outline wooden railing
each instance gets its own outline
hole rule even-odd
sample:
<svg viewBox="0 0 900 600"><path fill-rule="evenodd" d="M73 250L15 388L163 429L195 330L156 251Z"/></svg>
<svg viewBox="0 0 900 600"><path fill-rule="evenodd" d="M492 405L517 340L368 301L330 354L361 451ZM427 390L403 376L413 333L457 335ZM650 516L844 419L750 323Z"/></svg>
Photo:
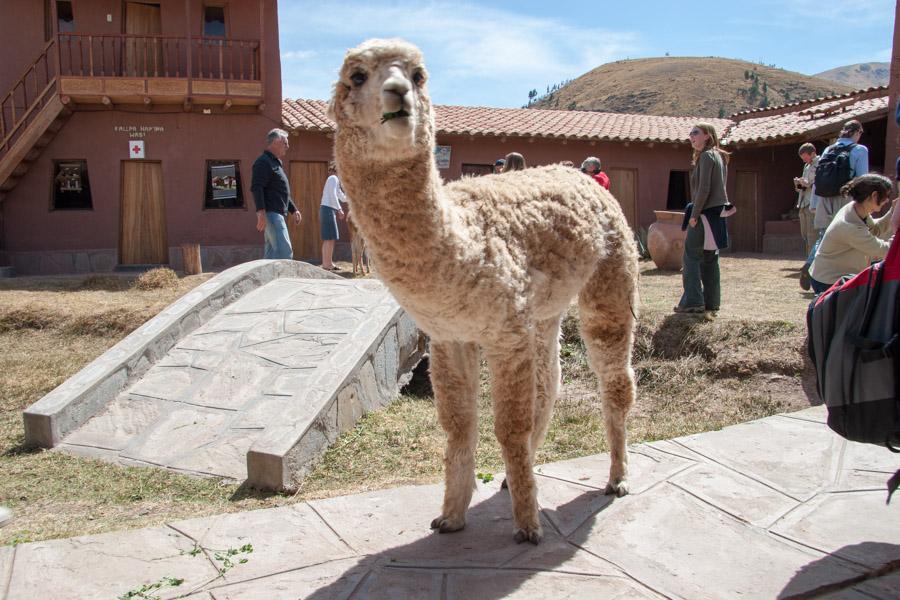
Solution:
<svg viewBox="0 0 900 600"><path fill-rule="evenodd" d="M231 80L259 81L259 41L218 38L195 38L156 36L59 33L60 76L92 77L185 78Z"/></svg>
<svg viewBox="0 0 900 600"><path fill-rule="evenodd" d="M50 40L43 48L38 58L25 71L0 102L0 161L6 155L12 145L56 91L56 68L52 56L53 40Z"/></svg>

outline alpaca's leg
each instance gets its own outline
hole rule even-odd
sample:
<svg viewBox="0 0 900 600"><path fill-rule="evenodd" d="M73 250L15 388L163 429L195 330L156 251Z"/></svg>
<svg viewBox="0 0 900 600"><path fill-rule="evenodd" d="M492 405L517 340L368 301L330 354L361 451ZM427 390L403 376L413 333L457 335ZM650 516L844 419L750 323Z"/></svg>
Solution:
<svg viewBox="0 0 900 600"><path fill-rule="evenodd" d="M610 473L606 493L622 496L628 493L627 472L626 430L625 423L627 414L634 401L635 393L634 373L631 367L631 354L633 339L634 318L632 308L635 280L631 270L622 258L620 264L614 264L613 259L603 263L579 295L579 303L581 332L587 351L589 361L600 382L607 441L611 457Z"/></svg>
<svg viewBox="0 0 900 600"><path fill-rule="evenodd" d="M445 491L442 514L431 522L431 527L443 533L461 530L465 525L465 514L470 502L475 483L474 474L474 455L477 439L477 396L479 388L479 352L476 344L449 343L432 341L430 348L431 377L436 399L439 420L448 438L444 457L445 473Z"/></svg>
<svg viewBox="0 0 900 600"><path fill-rule="evenodd" d="M552 413L558 394L560 386L560 348L559 344L561 315L538 324L536 340L536 360L535 367L536 389L534 424L531 440L532 458L533 460L546 435Z"/></svg>
<svg viewBox="0 0 900 600"><path fill-rule="evenodd" d="M542 534L536 498L536 487L533 470L532 434L535 420L535 361L532 340L514 345L512 350L485 351L492 378L492 391L495 422L495 433L500 444L506 467L506 474L515 522L514 539L518 542L529 541L536 544L541 540Z"/></svg>

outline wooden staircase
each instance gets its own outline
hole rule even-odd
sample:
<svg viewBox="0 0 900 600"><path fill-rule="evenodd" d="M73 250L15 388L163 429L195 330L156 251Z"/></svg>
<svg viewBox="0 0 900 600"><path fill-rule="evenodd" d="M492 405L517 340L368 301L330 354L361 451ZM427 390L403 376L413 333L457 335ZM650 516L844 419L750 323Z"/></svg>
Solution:
<svg viewBox="0 0 900 600"><path fill-rule="evenodd" d="M27 172L30 166L63 126L71 111L63 102L58 92L57 70L52 61L54 57L52 51L55 43L52 39L46 44L37 60L29 66L0 103L0 199L0 203Z"/></svg>

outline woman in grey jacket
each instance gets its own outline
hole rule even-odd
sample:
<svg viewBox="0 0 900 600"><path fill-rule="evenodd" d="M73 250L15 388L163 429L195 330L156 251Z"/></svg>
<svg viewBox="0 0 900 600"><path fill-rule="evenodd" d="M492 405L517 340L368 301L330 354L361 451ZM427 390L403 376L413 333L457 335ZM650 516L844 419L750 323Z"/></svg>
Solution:
<svg viewBox="0 0 900 600"><path fill-rule="evenodd" d="M683 294L674 311L680 313L702 313L707 310L714 314L720 308L720 275L717 250L704 250L704 226L700 217L704 211L720 210L727 204L726 184L728 153L720 148L716 129L708 123L698 123L690 130L689 137L693 149L692 170L690 176L692 207L683 254Z"/></svg>

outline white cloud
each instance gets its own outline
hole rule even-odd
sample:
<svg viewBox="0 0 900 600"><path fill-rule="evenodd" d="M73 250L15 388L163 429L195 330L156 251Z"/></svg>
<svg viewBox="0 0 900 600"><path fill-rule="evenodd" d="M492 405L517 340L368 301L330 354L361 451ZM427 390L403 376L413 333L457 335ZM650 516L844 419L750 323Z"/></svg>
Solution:
<svg viewBox="0 0 900 600"><path fill-rule="evenodd" d="M293 50L289 51L281 52L281 61L308 60L315 58L318 52L311 50Z"/></svg>
<svg viewBox="0 0 900 600"><path fill-rule="evenodd" d="M285 91L311 91L313 97L326 98L345 49L371 37L402 37L418 45L423 51L432 79L432 94L438 103L520 105L526 101L528 90L577 76L603 63L640 53L641 42L636 34L587 26L581 29L553 19L538 18L492 7L442 2L422 3L395 3L385 6L373 6L361 2L339 3L304 3L282 4L280 18L283 52L293 56L316 51L314 59L284 65Z"/></svg>

